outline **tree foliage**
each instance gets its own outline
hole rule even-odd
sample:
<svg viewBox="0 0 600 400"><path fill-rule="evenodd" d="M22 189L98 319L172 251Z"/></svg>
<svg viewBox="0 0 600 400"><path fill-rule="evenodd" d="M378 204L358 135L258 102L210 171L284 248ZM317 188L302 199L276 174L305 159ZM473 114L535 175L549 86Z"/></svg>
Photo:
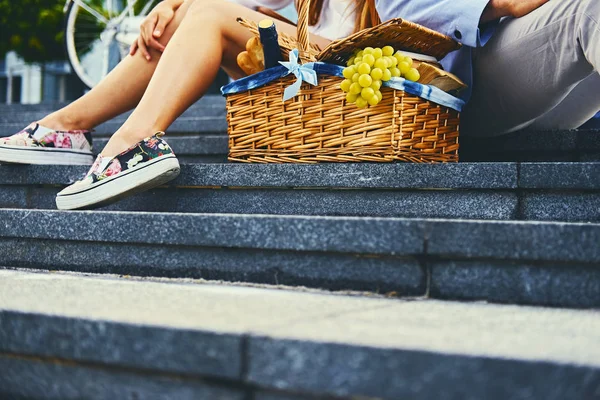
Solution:
<svg viewBox="0 0 600 400"><path fill-rule="evenodd" d="M40 62L51 61L65 58L65 53L63 41L64 35L63 26L64 16L63 12L64 0L0 0L0 27L1 31L0 46L0 56L2 57L9 51L13 50L27 62Z"/></svg>

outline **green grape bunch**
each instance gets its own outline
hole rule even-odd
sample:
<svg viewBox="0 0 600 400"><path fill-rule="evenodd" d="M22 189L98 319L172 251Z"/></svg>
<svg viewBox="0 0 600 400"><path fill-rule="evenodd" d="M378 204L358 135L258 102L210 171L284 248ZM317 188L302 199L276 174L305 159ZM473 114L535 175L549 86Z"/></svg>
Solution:
<svg viewBox="0 0 600 400"><path fill-rule="evenodd" d="M413 61L409 56L403 55L400 51L394 52L393 46L386 46L382 48L367 47L362 50L357 50L349 60L346 67L343 71L344 79L341 84L341 89L346 93L346 102L353 103L359 108L364 108L368 106L376 106L382 99L382 94L380 90L383 82L389 81L393 77L403 77L408 80L417 82L421 77L417 69L413 67Z"/></svg>

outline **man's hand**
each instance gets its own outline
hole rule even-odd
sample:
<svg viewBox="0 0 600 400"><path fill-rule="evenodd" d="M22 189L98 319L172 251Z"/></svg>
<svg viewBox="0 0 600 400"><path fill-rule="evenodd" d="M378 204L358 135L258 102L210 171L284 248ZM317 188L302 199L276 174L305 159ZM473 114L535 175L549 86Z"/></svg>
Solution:
<svg viewBox="0 0 600 400"><path fill-rule="evenodd" d="M132 45L130 49L130 54L134 55L137 50L141 51L143 56L149 61L151 61L150 48L163 52L166 47L157 40L162 36L167 25L171 22L177 9L183 2L183 0L167 0L161 2L149 13L140 26L140 35Z"/></svg>
<svg viewBox="0 0 600 400"><path fill-rule="evenodd" d="M491 21L508 16L518 18L528 14L549 1L550 0L490 0L482 15L480 22L483 23Z"/></svg>

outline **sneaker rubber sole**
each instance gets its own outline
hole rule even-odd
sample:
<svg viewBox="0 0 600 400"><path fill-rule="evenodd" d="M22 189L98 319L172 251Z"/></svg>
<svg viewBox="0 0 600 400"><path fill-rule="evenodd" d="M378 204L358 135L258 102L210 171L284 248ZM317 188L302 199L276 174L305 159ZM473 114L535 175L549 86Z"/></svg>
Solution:
<svg viewBox="0 0 600 400"><path fill-rule="evenodd" d="M134 194L145 191L175 179L180 174L180 166L177 158L173 155L169 155L160 157L104 180L98 182L77 192L66 194L58 194L56 198L56 202L58 210L91 209L107 205Z"/></svg>
<svg viewBox="0 0 600 400"><path fill-rule="evenodd" d="M32 164L43 165L92 165L94 161L94 155L90 152L86 152L69 149L41 148L29 148L17 146L0 145L0 163Z"/></svg>

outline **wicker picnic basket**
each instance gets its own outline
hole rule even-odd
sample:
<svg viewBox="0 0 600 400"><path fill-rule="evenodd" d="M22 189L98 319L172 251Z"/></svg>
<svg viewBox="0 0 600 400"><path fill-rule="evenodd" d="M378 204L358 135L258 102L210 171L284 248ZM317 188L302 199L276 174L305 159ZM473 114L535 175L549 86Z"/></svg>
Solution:
<svg viewBox="0 0 600 400"><path fill-rule="evenodd" d="M376 106L360 109L353 104L347 104L339 83L344 79L338 76L320 75L317 87L303 83L299 92L293 99L283 102L282 97L284 89L295 82L296 77L291 74L256 88L226 96L230 161L263 163L370 162L406 161L411 162L458 162L459 113L453 109L389 87L382 87L383 100ZM379 47L390 44L396 49L423 53L441 58L449 52L457 49L460 45L448 37L407 21L396 19L359 32L345 39L333 42L322 51L309 43L308 24L309 0L299 1L297 39L280 33L280 46L286 60L289 50L298 48L301 62L320 61L344 65L355 49L367 46ZM257 34L255 24L242 20L241 22Z"/></svg>

